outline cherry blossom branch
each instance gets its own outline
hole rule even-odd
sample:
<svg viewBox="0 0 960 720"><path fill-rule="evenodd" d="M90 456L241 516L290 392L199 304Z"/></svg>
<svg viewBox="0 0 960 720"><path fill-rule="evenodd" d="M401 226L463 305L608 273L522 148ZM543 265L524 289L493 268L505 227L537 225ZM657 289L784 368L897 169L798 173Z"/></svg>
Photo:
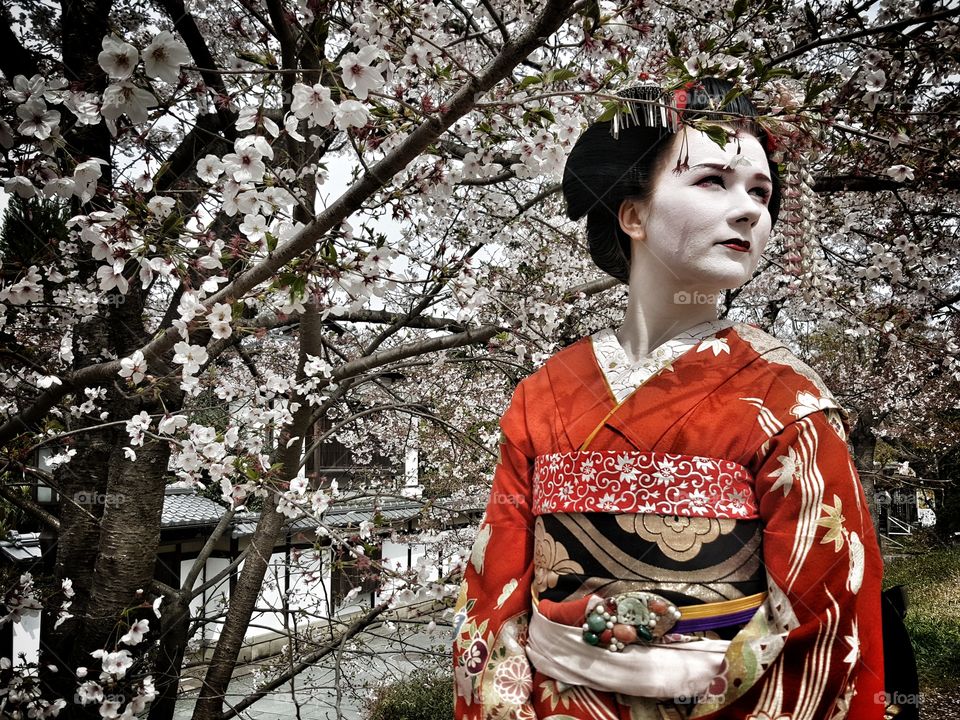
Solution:
<svg viewBox="0 0 960 720"><path fill-rule="evenodd" d="M389 608L389 600L380 603L350 625L341 635L326 643L316 650L306 655L292 667L271 680L221 714L217 720L229 720L237 716L266 695L285 684L291 679L313 665L321 659L336 650L342 643L358 634L373 623L377 618Z"/></svg>
<svg viewBox="0 0 960 720"><path fill-rule="evenodd" d="M251 290L274 276L278 271L304 252L313 248L317 241L363 206L364 202L440 138L445 131L474 107L478 97L506 77L519 62L539 46L543 39L553 33L576 11L578 4L567 0L549 0L530 26L502 48L500 53L477 74L466 80L438 114L425 120L394 150L373 166L322 213L258 264L242 273L226 286L203 302L205 307L242 297ZM0 426L0 445L36 423L67 393L110 378L121 370L119 359L81 368L64 380L62 385L47 390L29 407ZM179 330L169 327L140 349L148 363L155 362L180 339ZM470 331L459 339L472 338L478 342L493 336L499 329L489 328L482 331ZM375 361L365 358L357 368L357 372L377 366ZM454 347L456 341L441 340L439 347ZM386 352L399 358L405 356L392 350ZM164 0L175 4L180 0Z"/></svg>
<svg viewBox="0 0 960 720"><path fill-rule="evenodd" d="M31 515L53 531L59 532L60 528L60 520L54 516L32 500L23 496L15 491L11 491L6 485L0 484L0 495L3 499Z"/></svg>
<svg viewBox="0 0 960 720"><path fill-rule="evenodd" d="M879 34L886 32L895 32L911 26L949 18L960 14L960 7L942 11L937 13L909 18L884 25L876 26L829 37L816 39L772 59L768 61L767 66L772 67L804 54L819 47L832 44L844 43L862 37Z"/></svg>
<svg viewBox="0 0 960 720"><path fill-rule="evenodd" d="M503 20L500 16L498 12L494 9L490 0L480 0L481 4L490 16L497 27L501 35L504 42L510 42L510 34Z"/></svg>

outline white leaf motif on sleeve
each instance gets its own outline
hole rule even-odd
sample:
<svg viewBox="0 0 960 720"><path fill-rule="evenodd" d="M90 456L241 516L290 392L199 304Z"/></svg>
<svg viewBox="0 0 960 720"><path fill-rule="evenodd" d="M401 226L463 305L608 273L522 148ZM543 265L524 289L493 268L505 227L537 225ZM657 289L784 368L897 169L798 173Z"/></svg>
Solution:
<svg viewBox="0 0 960 720"><path fill-rule="evenodd" d="M496 604L497 609L501 608L503 605L516 589L518 585L518 580L515 578L505 584L499 597Z"/></svg>
<svg viewBox="0 0 960 720"><path fill-rule="evenodd" d="M818 411L836 407L835 403L831 398L825 397L820 397L806 391L798 391L796 397L796 404L791 408L790 412L795 418L799 419Z"/></svg>
<svg viewBox="0 0 960 720"><path fill-rule="evenodd" d="M486 548L492 533L492 528L489 524L485 524L479 531L475 541L471 552L470 561L474 569L478 574L482 575Z"/></svg>
<svg viewBox="0 0 960 720"><path fill-rule="evenodd" d="M703 340L697 349L697 352L703 352L707 350L712 350L715 356L718 356L721 352L730 353L730 348L726 339L724 338L715 338L707 340Z"/></svg>
<svg viewBox="0 0 960 720"><path fill-rule="evenodd" d="M857 533L851 532L848 539L849 543L849 572L846 586L848 590L855 594L858 593L862 583L864 574L864 560L865 556L864 547Z"/></svg>
<svg viewBox="0 0 960 720"><path fill-rule="evenodd" d="M787 455L780 455L777 459L781 466L780 468L770 472L769 476L777 479L769 490L772 492L782 487L784 497L789 494L792 488L794 479L799 473L801 461L795 449L791 447L787 449Z"/></svg>

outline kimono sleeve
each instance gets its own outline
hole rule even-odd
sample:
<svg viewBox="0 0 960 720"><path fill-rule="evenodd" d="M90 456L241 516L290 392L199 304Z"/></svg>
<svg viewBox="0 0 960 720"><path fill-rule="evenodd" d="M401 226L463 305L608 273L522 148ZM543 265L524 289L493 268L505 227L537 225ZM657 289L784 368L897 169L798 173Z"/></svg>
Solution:
<svg viewBox="0 0 960 720"><path fill-rule="evenodd" d="M525 653L527 628L531 607L531 585L533 574L533 531L532 496L533 459L524 416L523 384L520 384L501 422L502 435L490 498L465 570L455 611L453 637L455 720L488 720L496 718L536 718L530 699L532 688L532 669Z"/></svg>
<svg viewBox="0 0 960 720"><path fill-rule="evenodd" d="M750 693L749 707L739 707L738 717L831 720L847 717L859 720L880 720L884 715L884 674L880 601L882 562L871 515L846 443L822 409L788 424L761 448L761 460L755 480L761 520L764 525L762 551L771 593L779 597L779 610L786 633L779 656L758 679L759 693Z"/></svg>

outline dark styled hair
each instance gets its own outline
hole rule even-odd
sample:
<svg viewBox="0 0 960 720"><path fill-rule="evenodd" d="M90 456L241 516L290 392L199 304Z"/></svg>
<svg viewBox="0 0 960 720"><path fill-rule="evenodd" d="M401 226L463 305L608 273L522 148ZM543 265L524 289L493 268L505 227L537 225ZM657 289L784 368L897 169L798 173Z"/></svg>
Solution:
<svg viewBox="0 0 960 720"><path fill-rule="evenodd" d="M578 220L586 214L588 243L592 259L602 270L625 283L629 281L630 258L630 239L620 228L618 214L622 202L630 197L644 201L652 194L652 179L664 161L675 134L655 118L661 111L647 112L648 122L618 127L615 138L612 121L595 122L580 137L567 158L562 181L562 189L570 219ZM708 118L718 123L726 123L757 137L767 157L773 186L768 205L772 223L776 223L781 200L779 177L776 165L769 161L772 144L768 135L757 123L737 117L751 118L758 114L753 104L743 95L722 107L717 107L733 86L729 81L703 77L692 89L677 91L686 95L683 116L687 119ZM731 117L715 114L717 110L737 114ZM669 95L659 101L669 104ZM630 98L630 89L622 94Z"/></svg>

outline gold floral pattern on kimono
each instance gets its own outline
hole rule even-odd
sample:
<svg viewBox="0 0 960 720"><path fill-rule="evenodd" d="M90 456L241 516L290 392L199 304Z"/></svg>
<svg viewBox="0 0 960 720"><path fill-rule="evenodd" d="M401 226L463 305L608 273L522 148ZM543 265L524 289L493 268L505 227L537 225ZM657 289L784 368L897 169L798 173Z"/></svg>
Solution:
<svg viewBox="0 0 960 720"><path fill-rule="evenodd" d="M645 540L656 543L661 552L673 559L682 561L692 559L699 554L703 545L713 542L723 534L729 534L736 526L736 520L725 518L692 517L679 515L669 516L644 514L640 515L617 515L617 522L624 530L634 533Z"/></svg>
<svg viewBox="0 0 960 720"><path fill-rule="evenodd" d="M566 548L545 531L542 519L538 517L535 524L535 538L534 561L535 565L533 586L538 594L549 588L555 587L561 574L578 574L582 575L584 571L582 566L569 558Z"/></svg>

